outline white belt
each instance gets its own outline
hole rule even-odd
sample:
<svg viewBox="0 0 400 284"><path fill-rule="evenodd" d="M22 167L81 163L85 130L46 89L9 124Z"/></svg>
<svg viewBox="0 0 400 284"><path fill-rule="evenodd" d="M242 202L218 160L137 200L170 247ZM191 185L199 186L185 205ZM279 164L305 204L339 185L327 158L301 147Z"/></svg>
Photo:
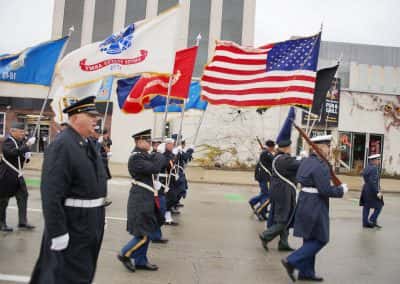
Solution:
<svg viewBox="0 0 400 284"><path fill-rule="evenodd" d="M303 187L301 190L304 192L310 193L317 194L319 193L317 189L318 188L310 187Z"/></svg>
<svg viewBox="0 0 400 284"><path fill-rule="evenodd" d="M105 200L105 198L100 198L88 200L76 199L71 198L67 198L65 201L64 205L68 207L90 208L92 208L104 206Z"/></svg>
<svg viewBox="0 0 400 284"><path fill-rule="evenodd" d="M158 176L159 177L168 177L168 174L163 173L159 173Z"/></svg>
<svg viewBox="0 0 400 284"><path fill-rule="evenodd" d="M144 183L136 180L134 179L132 179L132 184L137 185L152 192L156 195L157 195L157 191L152 187L147 184Z"/></svg>

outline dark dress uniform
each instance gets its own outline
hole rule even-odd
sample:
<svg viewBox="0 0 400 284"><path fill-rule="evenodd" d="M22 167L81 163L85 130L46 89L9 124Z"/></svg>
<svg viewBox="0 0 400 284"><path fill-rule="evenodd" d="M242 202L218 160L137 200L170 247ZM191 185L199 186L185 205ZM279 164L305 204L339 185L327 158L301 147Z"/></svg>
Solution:
<svg viewBox="0 0 400 284"><path fill-rule="evenodd" d="M281 250L291 250L288 243L288 233L296 202L296 173L300 163L295 157L293 157L289 154L282 152L278 152L273 161L272 167L271 188L270 198L272 203L271 212L269 223L270 224L269 228L260 235L264 248L267 249L267 243L280 234L280 239L278 249Z"/></svg>
<svg viewBox="0 0 400 284"><path fill-rule="evenodd" d="M377 225L377 219L381 211L384 204L383 199L378 197L377 195L380 191L380 179L379 170L377 166L369 163L362 173L364 182L360 198L360 206L363 206L363 227L373 227ZM373 208L374 210L373 214L369 218L370 209Z"/></svg>
<svg viewBox="0 0 400 284"><path fill-rule="evenodd" d="M127 231L135 237L125 245L118 256L119 260L131 271L137 269L158 270L157 266L150 264L147 258L147 252L151 238L159 230L162 220L159 210L156 206L155 197L155 190L153 187L153 176L159 173L165 161L161 153L149 153L145 150L136 147L129 158L128 167L130 174L134 180L129 195L127 210ZM151 132L149 131L148 140L151 136Z"/></svg>
<svg viewBox="0 0 400 284"><path fill-rule="evenodd" d="M272 162L274 158L274 155L266 149L261 152L260 157L255 169L255 179L259 184L260 189L260 193L249 200L249 203L251 207L257 215L259 219L265 218L267 210L267 206L269 202L269 184L271 179L272 171ZM258 203L259 205L256 209L255 207Z"/></svg>
<svg viewBox="0 0 400 284"><path fill-rule="evenodd" d="M100 155L90 139L85 139L70 126L61 132L47 148L44 155L41 182L41 188L42 206L45 224L41 247L40 254L32 274L31 283L56 284L92 283L95 273L97 261L103 237L105 218L104 198L106 194L106 176ZM91 115L98 115L94 102L95 97L91 96L76 102L63 111L71 115L82 112L86 112ZM59 247L55 246L57 240L66 236L70 236L65 246Z"/></svg>
<svg viewBox="0 0 400 284"><path fill-rule="evenodd" d="M302 190L299 195L294 220L294 236L303 238L303 246L288 256L287 261L289 265L299 270L299 279L303 278L304 280L320 279L315 276L315 255L329 242L329 198L333 197L337 198L341 198L344 192L342 186L332 186L330 183L331 177L328 165L315 154L311 154L310 157L303 160L297 172L297 181L301 184Z"/></svg>
<svg viewBox="0 0 400 284"><path fill-rule="evenodd" d="M109 168L109 162L107 149L111 149L110 148L112 144L112 140L110 139L106 139L101 143L100 152L104 166L106 171L107 177L107 179L111 179L112 177L111 172Z"/></svg>
<svg viewBox="0 0 400 284"><path fill-rule="evenodd" d="M27 207L28 193L24 177L19 175L18 173L3 161L0 161L0 229L4 229L8 228L11 232L12 228L7 227L6 218L6 212L10 197L15 196L16 197L19 215L19 227L23 226L27 224ZM19 170L18 159L20 160L21 171L24 166L25 162L30 162L25 160L25 153L30 152L30 147L25 144L24 141L18 141L10 136L3 142L2 149L4 158L17 170ZM14 141L18 144L18 149L15 144Z"/></svg>

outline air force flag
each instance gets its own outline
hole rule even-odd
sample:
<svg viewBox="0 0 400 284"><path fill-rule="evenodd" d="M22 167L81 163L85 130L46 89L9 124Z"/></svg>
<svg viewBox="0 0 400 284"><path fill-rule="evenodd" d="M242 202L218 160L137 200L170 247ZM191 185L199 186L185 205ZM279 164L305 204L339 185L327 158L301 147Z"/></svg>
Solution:
<svg viewBox="0 0 400 284"><path fill-rule="evenodd" d="M46 86L50 86L53 73L61 52L64 46L67 41L68 37L65 37L60 39L43 43L33 47L28 48L20 53L11 55L4 55L0 57L0 83L3 82L29 84L41 85Z"/></svg>
<svg viewBox="0 0 400 284"><path fill-rule="evenodd" d="M181 8L179 4L176 7L167 11L152 19L132 24L124 28L121 32L107 37L104 41L91 43L73 51L64 57L63 59L57 66L56 74L62 78L64 86L71 88L90 83L108 76L125 77L130 77L144 73L159 73L170 74L173 70L176 39L181 22Z"/></svg>

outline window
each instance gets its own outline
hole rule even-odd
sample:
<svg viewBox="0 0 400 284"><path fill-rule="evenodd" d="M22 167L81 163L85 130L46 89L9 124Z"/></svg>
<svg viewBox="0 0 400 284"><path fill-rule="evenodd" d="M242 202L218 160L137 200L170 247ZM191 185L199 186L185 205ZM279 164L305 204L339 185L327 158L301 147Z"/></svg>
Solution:
<svg viewBox="0 0 400 284"><path fill-rule="evenodd" d="M115 4L115 0L96 0L95 7L95 13L93 29L93 34L92 38L93 42L102 41L113 33L113 21Z"/></svg>
<svg viewBox="0 0 400 284"><path fill-rule="evenodd" d="M5 134L5 130L6 114L4 112L0 112L0 136L4 136Z"/></svg>

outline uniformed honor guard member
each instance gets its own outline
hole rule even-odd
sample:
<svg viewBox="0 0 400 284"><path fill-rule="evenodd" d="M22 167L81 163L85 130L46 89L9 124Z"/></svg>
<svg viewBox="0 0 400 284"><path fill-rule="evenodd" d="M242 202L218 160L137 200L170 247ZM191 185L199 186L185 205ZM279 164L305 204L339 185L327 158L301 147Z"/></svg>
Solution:
<svg viewBox="0 0 400 284"><path fill-rule="evenodd" d="M314 153L311 153L310 157L304 159L299 168L297 174L297 180L300 184L302 189L299 195L294 221L294 236L303 238L303 245L287 257L287 259L283 259L282 263L286 269L290 278L295 282L294 271L295 269L299 270L298 280L320 282L324 279L315 275L315 255L329 242L329 197L341 198L347 190L347 185L333 186L330 183L331 178L329 165ZM323 155L328 158L330 151L331 134L312 138L311 141L315 143Z"/></svg>
<svg viewBox="0 0 400 284"><path fill-rule="evenodd" d="M269 224L270 224L267 230L260 234L260 238L262 242L264 249L268 250L267 244L277 236L280 236L278 250L283 251L289 251L294 250L289 246L288 239L288 231L291 224L291 220L293 215L296 202L296 175L300 162L290 155L291 151L291 139L283 140L278 142L279 149L272 163L271 191L270 198L272 202Z"/></svg>
<svg viewBox="0 0 400 284"><path fill-rule="evenodd" d="M27 209L28 193L27 188L22 171L25 163L29 161L31 155L30 148L35 142L36 140L33 136L26 141L24 141L25 135L24 124L20 122L14 122L11 126L10 133L4 142L2 147L3 155L0 160L0 231L12 232L13 228L8 226L6 220L6 212L10 197L15 195L17 202L19 218L18 228L30 230L36 228L27 222Z"/></svg>
<svg viewBox="0 0 400 284"><path fill-rule="evenodd" d="M255 180L258 181L260 189L260 193L249 200L249 204L253 211L256 215L260 221L266 218L266 214L267 208L269 201L269 190L268 185L269 185L272 173L272 163L274 156L275 146L275 142L271 140L267 140L265 144L267 148L264 148L260 155L260 157L255 169Z"/></svg>
<svg viewBox="0 0 400 284"><path fill-rule="evenodd" d="M362 176L363 174L364 183L362 191L360 198L360 206L363 206L362 219L364 229L365 228L375 228L373 227L381 228L381 226L377 224L377 220L380 213L384 204L383 199L382 193L380 189L380 182L379 167L381 160L380 154L376 154L368 157L369 162L367 166L363 171ZM370 217L370 209L373 208L374 210Z"/></svg>
<svg viewBox="0 0 400 284"><path fill-rule="evenodd" d="M136 146L129 159L128 164L129 172L133 179L128 201L127 210L127 231L134 236L121 250L118 258L124 265L129 270L133 272L137 269L150 270L158 270L157 266L148 262L147 253L150 241L150 236L154 235L163 221L163 217L160 213L158 205L156 201L156 191L153 185L153 175L158 174L165 161L161 153L148 153L151 149L151 128L144 131L137 133L132 136L135 140Z"/></svg>
<svg viewBox="0 0 400 284"><path fill-rule="evenodd" d="M89 137L94 133L99 114L96 109L93 95L75 102L62 111L69 116L69 124L65 130L59 134L46 150L44 157L41 181L41 189L42 205L45 224L40 254L33 272L30 283L56 284L92 283L95 273L97 261L103 237L104 230L105 214L104 204L106 192L106 175L101 158L92 141Z"/></svg>

